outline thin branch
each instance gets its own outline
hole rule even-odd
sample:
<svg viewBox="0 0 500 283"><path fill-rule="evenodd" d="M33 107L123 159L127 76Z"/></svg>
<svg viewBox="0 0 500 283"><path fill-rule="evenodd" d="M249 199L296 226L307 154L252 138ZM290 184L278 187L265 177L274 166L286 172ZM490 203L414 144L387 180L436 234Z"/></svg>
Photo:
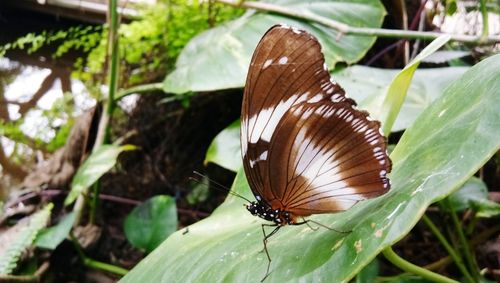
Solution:
<svg viewBox="0 0 500 283"><path fill-rule="evenodd" d="M52 198L61 195L68 195L68 190L46 189L48 190L37 191L33 191L26 194L14 200L7 202L5 205L6 208L12 208L18 204L29 200L36 197L41 196ZM99 193L98 197L100 200L113 202L122 204L126 205L137 206L143 203L142 201L111 195ZM178 214L185 214L197 217L207 217L211 214L206 212L196 210L177 208ZM0 219L0 223L2 222Z"/></svg>
<svg viewBox="0 0 500 283"><path fill-rule="evenodd" d="M444 34L439 32L431 32L411 31L374 28L354 27L331 19L307 12L295 10L278 5L260 2L252 2L254 1L240 3L236 1L226 0L216 0L214 1L236 7L242 7L267 12L271 12L305 20L316 22L328 27L338 30L341 34L348 35L374 36L392 38L420 39L433 40ZM493 35L483 38L479 36L475 36L455 34L449 34L452 41L481 44L490 44L500 42L500 36Z"/></svg>

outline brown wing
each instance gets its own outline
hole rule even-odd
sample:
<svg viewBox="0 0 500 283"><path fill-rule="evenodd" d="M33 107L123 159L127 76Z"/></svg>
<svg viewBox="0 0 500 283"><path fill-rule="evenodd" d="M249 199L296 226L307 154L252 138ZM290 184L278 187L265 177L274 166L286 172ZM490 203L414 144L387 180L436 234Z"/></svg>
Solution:
<svg viewBox="0 0 500 283"><path fill-rule="evenodd" d="M243 101L241 119L241 145L244 169L252 190L257 197L269 202L277 197L279 190L271 187L271 177L269 173L269 163L266 158L269 152L271 138L283 117L292 107L305 101L315 101L328 98L336 102L344 101L348 104L354 103L352 100L345 98L343 91L339 86L330 82L330 76L326 68L320 45L316 38L305 32L288 26L277 25L268 30L257 46L249 68Z"/></svg>
<svg viewBox="0 0 500 283"><path fill-rule="evenodd" d="M274 208L279 208L300 216L321 213L328 213L345 210L361 200L381 195L389 189L389 182L387 175L391 169L391 164L386 152L386 141L379 131L380 123L367 118L368 113L357 110L348 102L335 103L330 100L322 100L318 102L305 102L295 106L283 116L277 127L271 140L270 152L267 165L271 182L269 189L275 194L276 198L269 204Z"/></svg>

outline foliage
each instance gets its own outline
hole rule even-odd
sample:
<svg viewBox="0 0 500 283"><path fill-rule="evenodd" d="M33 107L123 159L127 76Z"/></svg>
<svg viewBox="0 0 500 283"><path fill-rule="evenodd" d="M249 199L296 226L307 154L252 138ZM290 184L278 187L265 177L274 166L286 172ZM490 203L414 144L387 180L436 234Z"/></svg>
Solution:
<svg viewBox="0 0 500 283"><path fill-rule="evenodd" d="M4 56L7 51L15 49L26 50L30 54L37 51L42 47L61 42L53 56L56 58L62 56L72 49L87 52L95 47L100 38L101 26L73 26L66 30L52 31L44 31L38 34L34 33L29 33L24 36L19 38L13 42L2 46L0 46L0 57Z"/></svg>
<svg viewBox="0 0 500 283"><path fill-rule="evenodd" d="M122 82L124 86L137 84L137 83L151 80L163 75L170 70L179 53L190 39L197 34L213 25L223 22L240 14L240 11L207 1L193 1L189 3L182 0L176 0L165 3L161 2L151 7L143 7L142 12L143 16L139 19L127 24L121 24L119 32L119 52L122 63ZM77 76L86 81L93 81L96 75L104 75L108 30L105 28L98 46L90 52L85 63L83 59L79 61L80 69Z"/></svg>
<svg viewBox="0 0 500 283"><path fill-rule="evenodd" d="M128 145L119 146L117 145L102 145L90 155L80 167L74 177L71 183L71 190L64 202L65 205L69 205L73 203L79 195L98 180L103 175L111 169L116 163L119 154L124 151L134 150L136 146Z"/></svg>
<svg viewBox="0 0 500 283"><path fill-rule="evenodd" d="M16 225L0 236L0 275L10 274L14 270L21 255L33 242L36 236L42 228L46 226L51 214L52 204L48 204L42 209L26 219L22 220Z"/></svg>
<svg viewBox="0 0 500 283"><path fill-rule="evenodd" d="M206 201L209 196L209 191L210 185L209 180L207 176L204 176L201 180L200 182L192 182L190 183L194 183L190 192L186 195L186 199L189 204L192 205L202 202Z"/></svg>
<svg viewBox="0 0 500 283"><path fill-rule="evenodd" d="M484 60L458 79L467 68L437 68L414 73L422 56L409 65L390 83L397 71L354 66L335 72L334 76L360 104L361 108L378 109L382 104L391 109L403 107L402 114L392 113L389 119L397 125L392 130L407 130L391 156L394 161L393 188L390 193L380 198L364 202L342 214L313 216L325 225L352 232L343 234L321 229L313 231L308 227L286 227L270 240L268 247L273 259L269 281L348 281L357 274L356 282L373 282L378 274L378 262L374 257L383 249L389 247L409 232L423 214L429 204L446 197L468 180L466 184L446 200L450 203L449 215L469 209L475 212L474 217L497 217L500 213L500 205L487 200L487 188L479 179L469 178L500 146L499 113L500 102L495 92L500 86L493 76L500 67L500 55ZM242 11L208 1L190 1L172 0L143 10L143 18L120 26L119 53L122 65L120 80L123 87L156 80L170 72L163 82L165 91L183 94L166 98L164 103L180 99L184 107L189 107L190 98L200 91L242 87L251 53L263 31L274 23L285 22L312 31L323 44L329 68L340 62L355 63L364 56L375 40L374 36L347 36L317 23L288 18L277 14L251 11L234 21L219 25L225 21L241 15ZM152 253L121 281L123 282L252 281L264 274L267 259L262 249L261 219L253 218L242 206L242 200L231 195L210 217L176 233L177 217L175 200L168 196L158 196L137 207L126 219L124 228L127 238L134 246ZM80 27L63 31L29 34L0 48L0 55L15 48L34 52L47 44L60 43L53 57L59 57L74 49L89 53L87 57L78 59L78 76L98 93L107 69L107 26ZM380 27L385 11L378 1L357 0L348 2L327 0L310 2L282 0L269 2L306 11L315 16L331 18L353 26ZM239 150L239 124L237 120L217 136L207 152L205 163L213 162L238 173L231 190L251 199L251 193L242 171ZM97 148L78 170L65 203L70 204L115 165L119 154L133 146L104 145ZM32 244L36 234L46 223L50 213L51 204L32 217L27 229L18 231L20 236L0 254L0 270L13 271L22 251ZM39 138L30 139L23 135L19 120L0 128L1 133L18 142L29 143L53 151L64 144L71 124L63 125L49 143ZM57 224L40 233L34 245L54 250L68 235L78 216L76 207ZM68 101L62 101L42 114L49 118L49 127L55 129L61 126L58 120L68 112ZM207 177L185 197L190 206L207 199ZM85 265L121 274L126 270L93 261L74 242ZM451 51L427 60L431 62L441 62L461 58L470 53ZM399 276L402 282L422 282L420 278ZM460 253L467 255L468 242L461 241ZM455 1L447 1L447 12L453 12ZM405 102L400 90L410 88ZM386 89L393 97L383 102ZM412 79L418 91L413 92L410 83ZM94 186L94 199L98 194L98 186ZM95 203L90 218L92 223Z"/></svg>
<svg viewBox="0 0 500 283"><path fill-rule="evenodd" d="M427 47L422 50L419 55L400 72L396 76L388 87L387 93L381 106L379 111L373 111L374 117L382 122L382 132L387 136L389 135L399 113L406 98L408 89L411 83L413 76L421 61L422 60L440 48L451 39L449 35L443 35L430 43Z"/></svg>
<svg viewBox="0 0 500 283"><path fill-rule="evenodd" d="M471 202L476 201L480 202L480 201L488 199L488 190L486 184L481 180L479 178L473 177L466 182L461 188L449 196L448 200L451 208L455 211L459 212L471 207Z"/></svg>
<svg viewBox="0 0 500 283"><path fill-rule="evenodd" d="M242 166L241 161L240 138L240 120L238 119L221 132L217 136L212 142L207 151L204 163L206 164L210 162L217 164L220 166L232 171L237 172L240 167Z"/></svg>
<svg viewBox="0 0 500 283"><path fill-rule="evenodd" d="M124 224L124 231L126 236L130 243L136 247L144 250L148 253L152 251L171 234L177 230L177 211L175 199L169 196L159 195L148 200L134 209L126 218Z"/></svg>
<svg viewBox="0 0 500 283"><path fill-rule="evenodd" d="M34 245L41 248L50 249L54 250L61 242L67 238L74 223L76 215L74 212L70 212L70 213L64 216L64 218L59 221L59 223L51 227L41 230L36 239Z"/></svg>
<svg viewBox="0 0 500 283"><path fill-rule="evenodd" d="M389 193L376 199L362 202L346 212L333 215L318 215L311 218L325 225L341 230L352 230L346 235L323 229L313 231L307 227L285 227L267 243L272 259L271 273L265 282L300 281L347 281L352 278L383 249L395 243L410 231L424 213L428 205L445 197L457 189L500 148L500 114L497 110L500 104L496 91L500 86L495 72L500 66L500 54L479 63L450 85L441 97L423 112L411 127L407 129L391 155L394 166L391 174L392 188ZM242 206L242 200L230 195L223 204L208 218L189 227L189 233L176 232L120 281L123 282L154 281L184 282L191 281L244 281L255 280L256 273L264 275L267 262L262 250L261 220L251 216ZM243 173L240 169L231 190L251 199L251 194Z"/></svg>
<svg viewBox="0 0 500 283"><path fill-rule="evenodd" d="M361 59L375 41L375 37L363 36L342 35L337 31L313 22L307 22L274 14L257 12L253 13L249 12L238 19L204 32L191 40L179 56L174 71L167 76L164 81L164 92L178 94L190 91L207 91L243 87L248 66L253 51L263 33L270 27L276 24L283 23L308 30L318 38L322 45L328 67L332 68L338 62L354 63ZM278 1L280 5L302 11L306 11L310 14L343 22L354 26L373 27L380 27L385 13L383 6L379 1L358 0L353 3L335 0L328 0L316 1L312 3L300 1L285 0L287 1ZM341 41L331 39L342 37Z"/></svg>
<svg viewBox="0 0 500 283"><path fill-rule="evenodd" d="M367 265L357 274L356 279L356 283L371 283L376 281L376 277L378 276L379 272L379 263L377 259L375 259Z"/></svg>

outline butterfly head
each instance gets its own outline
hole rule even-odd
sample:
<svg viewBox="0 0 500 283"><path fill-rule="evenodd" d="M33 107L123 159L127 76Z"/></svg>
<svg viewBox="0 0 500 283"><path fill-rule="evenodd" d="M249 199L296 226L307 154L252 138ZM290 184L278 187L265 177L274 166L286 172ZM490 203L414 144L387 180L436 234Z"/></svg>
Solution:
<svg viewBox="0 0 500 283"><path fill-rule="evenodd" d="M253 215L262 218L266 220L271 221L280 226L293 224L295 222L292 216L289 212L278 209L273 209L266 205L261 202L255 201L257 202L252 202L246 205L247 210Z"/></svg>

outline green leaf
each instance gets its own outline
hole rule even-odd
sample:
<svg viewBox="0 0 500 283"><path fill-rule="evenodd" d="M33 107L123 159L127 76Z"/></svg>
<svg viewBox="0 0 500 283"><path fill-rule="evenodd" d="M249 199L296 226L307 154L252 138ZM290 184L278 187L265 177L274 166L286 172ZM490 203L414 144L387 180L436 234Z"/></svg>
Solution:
<svg viewBox="0 0 500 283"><path fill-rule="evenodd" d="M272 26L279 23L283 23L304 29L314 34L321 42L327 65L331 68L338 62L343 61L351 64L361 59L375 41L375 37L347 35L342 35L336 31L316 23L308 22L269 13L249 12L242 17L209 30L192 39L178 57L174 71L167 76L164 81L164 91L168 93L177 93L207 91L243 87L251 56L258 42L264 33ZM339 21L346 24L358 27L370 27L377 28L381 26L385 11L380 1L367 0L345 1L335 0L307 1L283 0L281 1L272 1L273 3L295 11Z"/></svg>
<svg viewBox="0 0 500 283"><path fill-rule="evenodd" d="M356 283L371 283L377 281L375 280L379 273L379 264L377 259L375 259L367 265L357 274L356 279Z"/></svg>
<svg viewBox="0 0 500 283"><path fill-rule="evenodd" d="M418 69L415 73L408 90L406 98L399 114L392 129L393 132L404 130L412 124L420 113L442 94L445 88L453 81L459 77L470 68L464 67L445 67L441 68ZM345 89L348 96L355 99L361 109L367 110L371 113L378 112L383 101L388 86L392 80L400 71L384 69L356 65L337 72L332 73L332 77Z"/></svg>
<svg viewBox="0 0 500 283"><path fill-rule="evenodd" d="M448 197L449 203L452 209L457 212L465 210L471 206L470 202L474 200L479 201L488 200L488 190L484 182L478 178L472 177L458 190Z"/></svg>
<svg viewBox="0 0 500 283"><path fill-rule="evenodd" d="M475 212L476 210L476 216L479 217L488 218L495 217L500 215L500 204L497 203L487 199L480 200L478 199L474 199L470 201L472 207Z"/></svg>
<svg viewBox="0 0 500 283"><path fill-rule="evenodd" d="M437 51L422 60L422 62L429 63L440 64L453 60L455 60L471 55L470 51L448 50L444 50L442 51Z"/></svg>
<svg viewBox="0 0 500 283"><path fill-rule="evenodd" d="M68 236L73 224L75 220L75 213L71 212L64 217L58 224L53 226L49 228L43 229L38 235L34 243L37 247L49 249L53 250Z"/></svg>
<svg viewBox="0 0 500 283"><path fill-rule="evenodd" d="M216 136L209 147L206 154L205 161L204 160L205 165L210 162L220 165L220 166L232 171L237 172L242 165L241 151L240 146L240 120L238 119L225 129Z"/></svg>
<svg viewBox="0 0 500 283"><path fill-rule="evenodd" d="M382 122L382 131L387 136L389 135L403 104L407 94L407 91L411 83L414 73L423 59L433 53L450 40L450 35L443 35L434 40L415 57L413 61L408 64L394 79L390 85L379 113L374 112L374 116Z"/></svg>
<svg viewBox="0 0 500 283"><path fill-rule="evenodd" d="M127 217L124 224L125 235L131 244L138 248L143 249L147 252L151 252L171 234L177 230L177 213L175 199L169 196L163 195L159 195L148 200L134 209Z"/></svg>
<svg viewBox="0 0 500 283"><path fill-rule="evenodd" d="M65 205L69 205L74 202L79 195L98 180L103 175L112 168L113 168L120 153L124 151L134 150L136 147L132 145L126 145L120 146L112 144L113 145L103 145L100 147L88 157L79 169L73 178L71 185L71 190L64 202Z"/></svg>
<svg viewBox="0 0 500 283"><path fill-rule="evenodd" d="M0 236L0 275L9 275L17 266L17 262L22 254L33 242L39 231L46 226L51 214L51 212L54 204L50 203L41 210L17 223L16 225L3 232Z"/></svg>
<svg viewBox="0 0 500 283"><path fill-rule="evenodd" d="M361 202L345 212L334 214L314 215L309 218L336 229L353 232L345 234L320 228L314 231L305 225L284 227L269 240L267 246L272 260L270 274L265 282L348 282L381 251L404 237L419 220L428 205L446 197L468 180L500 147L500 104L498 72L500 68L500 55L495 55L477 64L446 89L445 93L420 115L413 125L407 129L391 156L394 166L391 174L392 188L388 193L378 198ZM263 251L261 224L268 223L248 213L242 206L244 201L230 194L222 205L209 217L189 227L188 233L177 232L172 235L123 278L122 282L258 282L265 274L267 265L266 255ZM244 173L240 170L233 185L233 190L251 199L251 195Z"/></svg>
<svg viewBox="0 0 500 283"><path fill-rule="evenodd" d="M186 199L189 204L192 205L205 201L208 197L209 196L209 192L210 182L208 177L204 175L200 182L199 179L196 183L195 181L190 182L191 188L192 188L190 192L186 195Z"/></svg>

